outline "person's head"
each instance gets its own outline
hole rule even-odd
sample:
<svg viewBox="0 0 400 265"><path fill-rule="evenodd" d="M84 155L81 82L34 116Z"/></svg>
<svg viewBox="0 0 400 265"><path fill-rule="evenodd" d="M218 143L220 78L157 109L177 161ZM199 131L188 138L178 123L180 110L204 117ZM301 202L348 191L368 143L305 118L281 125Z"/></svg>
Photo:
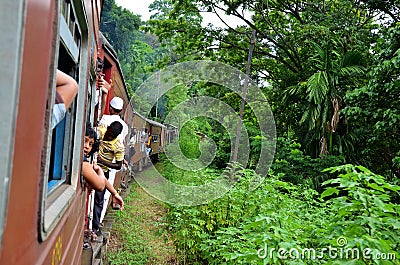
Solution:
<svg viewBox="0 0 400 265"><path fill-rule="evenodd" d="M85 137L84 148L84 152L85 156L88 156L97 151L97 135L90 123L87 123L86 126Z"/></svg>
<svg viewBox="0 0 400 265"><path fill-rule="evenodd" d="M110 114L113 115L119 114L122 111L123 107L123 100L119 97L115 97L110 101L109 108Z"/></svg>
<svg viewBox="0 0 400 265"><path fill-rule="evenodd" d="M121 123L118 121L113 121L107 128L107 130L105 134L104 135L103 140L108 141L114 140L122 131L123 127Z"/></svg>
<svg viewBox="0 0 400 265"><path fill-rule="evenodd" d="M102 59L98 57L97 58L97 67L96 72L98 75L99 77L100 75L101 74L102 74L104 67L104 63Z"/></svg>

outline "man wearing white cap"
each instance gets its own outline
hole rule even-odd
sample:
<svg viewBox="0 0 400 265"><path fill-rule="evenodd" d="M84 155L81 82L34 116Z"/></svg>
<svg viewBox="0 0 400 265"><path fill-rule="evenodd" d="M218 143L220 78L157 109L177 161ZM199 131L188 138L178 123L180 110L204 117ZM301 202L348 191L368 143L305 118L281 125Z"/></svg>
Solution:
<svg viewBox="0 0 400 265"><path fill-rule="evenodd" d="M102 117L99 123L99 127L105 127L109 126L112 122L117 121L118 121L123 125L123 129L121 133L117 137L121 144L122 143L125 147L125 137L127 136L128 132L128 128L127 124L123 121L119 115L121 112L123 108L123 100L119 97L115 97L110 101L109 108L109 115L105 114Z"/></svg>
<svg viewBox="0 0 400 265"><path fill-rule="evenodd" d="M122 131L118 134L117 139L118 139L116 144L122 149L122 155L126 151L124 150L125 144L125 138L128 133L128 128L127 124L123 121L119 115L123 108L123 101L120 97L115 97L110 101L109 108L109 114L104 114L101 119L98 126L100 130L106 131L107 129L113 122L118 121L122 126ZM103 207L108 199L108 191L105 195L104 192L95 192L96 196L94 198L94 205L93 212L95 213L92 222L93 230L97 230L102 219L103 219L106 209ZM112 170L104 170L108 173L106 177L113 185L115 174L115 170L120 170L121 166L119 169L115 168L110 172ZM122 163L126 164L125 158ZM96 232L101 233L101 231L99 230ZM105 149L109 149L108 147Z"/></svg>

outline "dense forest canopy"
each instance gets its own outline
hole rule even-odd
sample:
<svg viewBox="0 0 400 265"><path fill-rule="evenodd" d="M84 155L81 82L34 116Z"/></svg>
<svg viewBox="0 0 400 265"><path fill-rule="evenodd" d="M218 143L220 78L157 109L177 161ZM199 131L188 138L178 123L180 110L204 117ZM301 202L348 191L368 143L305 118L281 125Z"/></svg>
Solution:
<svg viewBox="0 0 400 265"><path fill-rule="evenodd" d="M131 11L122 8L116 5L114 0L106 0L103 7L101 23L101 31L116 51L121 65L129 94L132 95L134 90L153 72L157 61L162 58L165 48L162 48L155 35L145 33L139 29L144 23L138 15L134 15Z"/></svg>
<svg viewBox="0 0 400 265"><path fill-rule="evenodd" d="M256 31L256 41L251 64L251 78L258 81L268 99L274 114L279 136L299 143L304 154L314 158L328 158L333 155L341 161L365 165L387 175L399 177L399 135L400 129L399 92L399 52L400 40L399 11L399 0L377 1L332 0L294 1L289 0L261 1L155 0L150 7L156 13L146 23L126 9L116 6L113 0L106 0L104 6L101 29L116 50L131 94L147 77L158 69L179 62L202 59L221 61L245 72L252 29ZM202 26L202 12L211 12L233 16L244 24L233 28L226 22L226 27ZM234 101L227 91L204 84L196 84L186 93L179 95L184 98L196 94L207 94L222 99ZM173 108L175 98L169 101L164 96L161 106L167 110Z"/></svg>
<svg viewBox="0 0 400 265"><path fill-rule="evenodd" d="M129 11L115 5L114 0L105 0L101 29L117 51L134 106L140 113L141 95L132 93L139 88L142 82L159 70L188 61L205 60L220 62L246 73L252 32L256 32L249 76L266 97L274 116L276 127L276 151L268 176L256 189L250 189L259 175L254 172L265 140L254 110L247 103L241 110L241 97L219 83L195 81L177 86L161 97L150 118L164 122L165 116L182 102L206 96L227 104L238 114L243 112L243 124L247 131L250 149L248 165L233 165L234 173L229 180L237 181L236 185L224 196L207 204L190 207L170 206L165 221L184 264L398 264L400 235L400 185L400 20L400 0L155 0L150 7L154 14L149 21L143 22ZM228 132L218 121L208 117L193 117L189 104L174 116L181 120L191 120L180 128L179 147L184 155L184 162L207 155L209 141L202 141L199 135L205 135L215 143L215 158L205 170L192 171L177 167L167 158L157 168L168 180L181 185L197 186L219 177L230 160L232 148ZM331 257L323 254L317 258L292 257L271 253L272 249L316 250L329 246L354 251L359 256ZM203 22L203 12L214 12L225 24L224 28ZM239 26L232 26L221 14L236 18ZM386 259L376 259L376 254L387 254ZM217 110L211 110L224 118L225 112ZM371 255L363 256L367 246ZM154 93L159 89L154 85Z"/></svg>

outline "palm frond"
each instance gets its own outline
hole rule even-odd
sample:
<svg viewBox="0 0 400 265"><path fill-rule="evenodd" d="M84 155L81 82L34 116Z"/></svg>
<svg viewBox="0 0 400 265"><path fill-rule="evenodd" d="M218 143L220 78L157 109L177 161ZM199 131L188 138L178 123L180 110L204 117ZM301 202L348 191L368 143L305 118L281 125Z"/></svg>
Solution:
<svg viewBox="0 0 400 265"><path fill-rule="evenodd" d="M288 101L290 97L294 96L295 95L300 94L302 85L300 82L299 84L287 87L283 92L283 96L282 100L284 103Z"/></svg>
<svg viewBox="0 0 400 265"><path fill-rule="evenodd" d="M307 82L308 87L307 90L310 103L311 102L317 105L321 103L326 97L329 90L329 79L326 71L321 71L314 74L308 79L308 84Z"/></svg>
<svg viewBox="0 0 400 265"><path fill-rule="evenodd" d="M357 65L353 65L351 66L344 67L340 69L339 70L339 75L344 76L351 76L357 74L362 74L364 73L364 69L361 67Z"/></svg>

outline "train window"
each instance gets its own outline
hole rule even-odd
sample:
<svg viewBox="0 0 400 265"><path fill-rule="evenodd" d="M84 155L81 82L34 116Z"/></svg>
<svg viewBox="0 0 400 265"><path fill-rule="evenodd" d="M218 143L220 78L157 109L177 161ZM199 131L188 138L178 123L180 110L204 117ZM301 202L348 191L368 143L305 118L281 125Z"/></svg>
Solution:
<svg viewBox="0 0 400 265"><path fill-rule="evenodd" d="M159 135L152 135L152 141L154 142L158 142L159 140Z"/></svg>
<svg viewBox="0 0 400 265"><path fill-rule="evenodd" d="M74 196L80 180L81 146L81 141L83 134L84 119L86 118L86 103L88 99L91 100L91 91L87 97L86 85L89 78L88 57L89 52L82 47L88 47L88 38L87 22L84 9L81 1L69 1L65 0L60 3L58 50L55 57L57 61L55 64L59 70L73 77L78 82L78 94L68 110L64 118L54 129L48 128L47 150L43 158L45 167L44 172L45 176L44 191L42 195L42 199L40 235L40 240L45 240L47 236L52 230L58 222L67 208ZM51 107L54 101L55 88L49 88L49 96L48 105ZM54 86L56 84L54 76Z"/></svg>
<svg viewBox="0 0 400 265"><path fill-rule="evenodd" d="M9 192L9 186L11 179L13 161L15 126L17 114L19 86L22 53L24 21L24 12L25 4L22 4L17 1L7 1L0 9L0 25L4 26L0 35L0 43L2 43L2 53L5 57L0 62L0 67L3 78L0 93L0 162L0 246L1 246L4 224L6 215Z"/></svg>
<svg viewBox="0 0 400 265"><path fill-rule="evenodd" d="M47 193L51 193L59 186L68 181L68 177L70 174L70 167L68 159L70 150L74 140L74 124L76 113L76 102L73 102L64 118L52 131L52 137L50 161L50 167L49 172ZM63 44L61 44L59 50L58 69L74 77L77 73L74 73L75 66L73 61L68 54L67 50Z"/></svg>

